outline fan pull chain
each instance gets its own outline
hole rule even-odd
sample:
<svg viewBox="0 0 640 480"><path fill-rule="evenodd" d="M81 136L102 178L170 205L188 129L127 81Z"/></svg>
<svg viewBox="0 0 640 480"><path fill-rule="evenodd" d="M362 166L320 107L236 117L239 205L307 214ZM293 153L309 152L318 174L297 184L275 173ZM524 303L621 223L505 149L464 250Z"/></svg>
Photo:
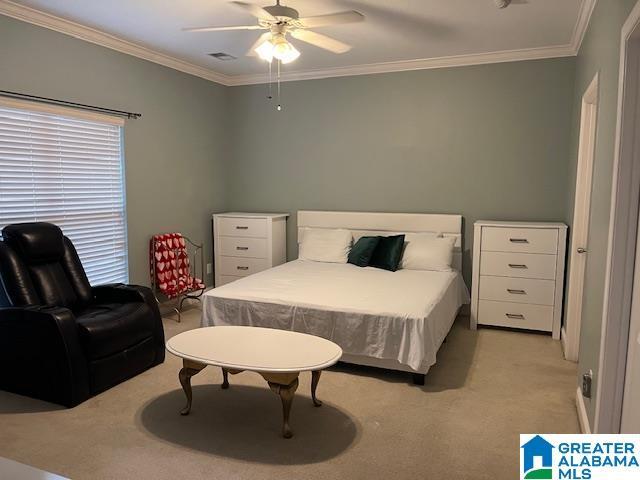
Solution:
<svg viewBox="0 0 640 480"><path fill-rule="evenodd" d="M278 60L277 71L277 99L278 101L277 110L280 111L282 110L281 102L280 97L281 99L281 82L280 78L281 62L282 61Z"/></svg>
<svg viewBox="0 0 640 480"><path fill-rule="evenodd" d="M273 98L272 93L272 63L268 61L268 93L267 97L270 101Z"/></svg>

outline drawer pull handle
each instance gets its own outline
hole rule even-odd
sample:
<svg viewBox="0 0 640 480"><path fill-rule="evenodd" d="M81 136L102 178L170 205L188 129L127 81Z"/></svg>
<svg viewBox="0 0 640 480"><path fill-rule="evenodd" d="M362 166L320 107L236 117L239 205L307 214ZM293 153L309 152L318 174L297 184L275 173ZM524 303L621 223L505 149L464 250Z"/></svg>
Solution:
<svg viewBox="0 0 640 480"><path fill-rule="evenodd" d="M244 251L248 250L248 247L237 246L236 249L237 250Z"/></svg>
<svg viewBox="0 0 640 480"><path fill-rule="evenodd" d="M523 264L510 264L512 263L508 264L509 267L515 269L526 269L528 268L527 265Z"/></svg>
<svg viewBox="0 0 640 480"><path fill-rule="evenodd" d="M235 228L239 230L248 230L248 226L236 226Z"/></svg>
<svg viewBox="0 0 640 480"><path fill-rule="evenodd" d="M522 295L526 294L526 291L521 289L507 289L507 292L511 294L515 294Z"/></svg>
<svg viewBox="0 0 640 480"><path fill-rule="evenodd" d="M247 270L250 268L247 266L237 266L237 270Z"/></svg>
<svg viewBox="0 0 640 480"><path fill-rule="evenodd" d="M509 238L510 242L515 243L521 243L519 244L529 243L527 238Z"/></svg>
<svg viewBox="0 0 640 480"><path fill-rule="evenodd" d="M520 314L516 314L506 313L505 315L510 319L516 319L523 320L525 319L524 315Z"/></svg>

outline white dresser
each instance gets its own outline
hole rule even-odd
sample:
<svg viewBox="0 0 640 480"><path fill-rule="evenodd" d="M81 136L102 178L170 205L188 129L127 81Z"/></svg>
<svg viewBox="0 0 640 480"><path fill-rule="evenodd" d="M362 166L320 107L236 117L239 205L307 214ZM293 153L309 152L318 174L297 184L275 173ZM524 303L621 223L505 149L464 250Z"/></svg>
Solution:
<svg viewBox="0 0 640 480"><path fill-rule="evenodd" d="M472 299L470 324L473 330L479 325L489 325L552 332L554 340L560 338L566 247L567 226L561 223L479 221L474 224Z"/></svg>
<svg viewBox="0 0 640 480"><path fill-rule="evenodd" d="M271 214L230 212L230 213L213 214L214 276L215 287L220 286L246 276L259 272L286 262L286 221L289 214Z"/></svg>

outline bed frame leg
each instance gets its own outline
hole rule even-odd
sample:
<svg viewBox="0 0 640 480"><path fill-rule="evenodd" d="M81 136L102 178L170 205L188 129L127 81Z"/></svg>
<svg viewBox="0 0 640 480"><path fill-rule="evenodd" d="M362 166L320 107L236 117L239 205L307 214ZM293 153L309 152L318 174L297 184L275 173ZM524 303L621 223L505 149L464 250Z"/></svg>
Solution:
<svg viewBox="0 0 640 480"><path fill-rule="evenodd" d="M414 386L415 385L425 386L425 376L427 375L423 374L413 373L412 376Z"/></svg>

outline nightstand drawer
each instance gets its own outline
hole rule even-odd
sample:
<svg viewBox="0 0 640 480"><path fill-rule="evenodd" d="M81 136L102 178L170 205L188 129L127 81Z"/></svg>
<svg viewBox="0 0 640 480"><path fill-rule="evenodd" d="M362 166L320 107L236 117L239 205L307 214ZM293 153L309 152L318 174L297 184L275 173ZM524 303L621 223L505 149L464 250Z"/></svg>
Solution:
<svg viewBox="0 0 640 480"><path fill-rule="evenodd" d="M482 275L554 280L556 275L556 263L557 259L556 255L540 254L531 254L507 252L492 252L488 251L481 254L480 273Z"/></svg>
<svg viewBox="0 0 640 480"><path fill-rule="evenodd" d="M250 237L258 237L265 238L267 235L267 223L265 219L257 218L227 217L218 218L219 234L223 236Z"/></svg>
<svg viewBox="0 0 640 480"><path fill-rule="evenodd" d="M478 308L478 324L546 331L551 331L553 326L553 307L541 305L531 305L507 302L480 300Z"/></svg>
<svg viewBox="0 0 640 480"><path fill-rule="evenodd" d="M558 229L511 228L503 227L482 227L481 251L488 251L515 252L523 253L556 254L558 246Z"/></svg>
<svg viewBox="0 0 640 480"><path fill-rule="evenodd" d="M267 269L270 267L266 259L242 258L221 256L219 260L220 262L219 269L221 275L225 276L229 275L234 276L247 276Z"/></svg>
<svg viewBox="0 0 640 480"><path fill-rule="evenodd" d="M267 238L236 237L230 237L220 236L220 254L223 256L256 258L267 258Z"/></svg>
<svg viewBox="0 0 640 480"><path fill-rule="evenodd" d="M543 305L554 305L555 286L555 281L547 280L486 276L480 276L479 297L482 300L490 300L506 302L521 303Z"/></svg>

